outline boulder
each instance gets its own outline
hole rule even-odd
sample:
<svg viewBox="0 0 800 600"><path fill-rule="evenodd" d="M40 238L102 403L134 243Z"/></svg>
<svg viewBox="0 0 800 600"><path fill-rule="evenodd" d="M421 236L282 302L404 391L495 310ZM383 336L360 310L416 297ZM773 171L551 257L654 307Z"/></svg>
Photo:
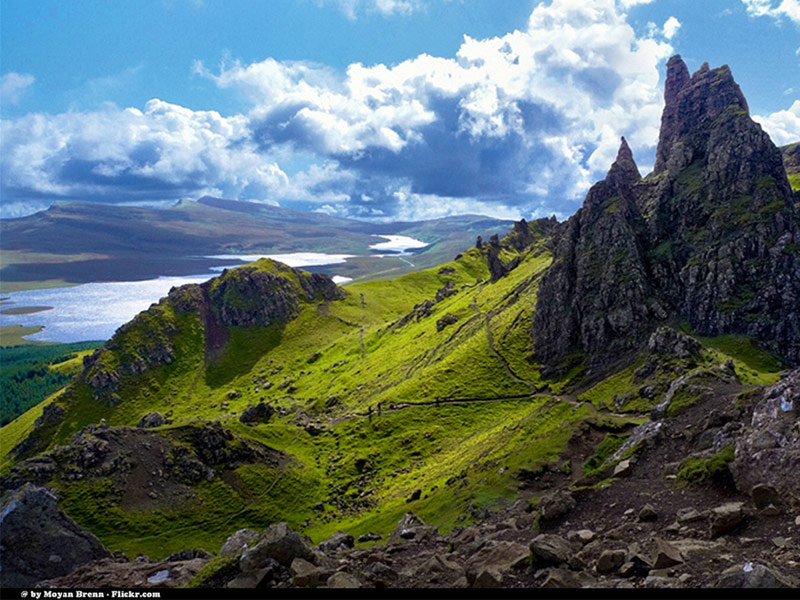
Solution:
<svg viewBox="0 0 800 600"><path fill-rule="evenodd" d="M576 502L572 495L564 491L560 490L542 498L539 504L539 512L542 521L549 522L556 522L568 513L576 506Z"/></svg>
<svg viewBox="0 0 800 600"><path fill-rule="evenodd" d="M220 555L231 557L240 555L247 550L250 545L258 538L259 534L257 531L250 529L241 529L227 538L220 551Z"/></svg>
<svg viewBox="0 0 800 600"><path fill-rule="evenodd" d="M482 569L478 572L472 585L473 588L481 588L488 589L499 588L503 586L503 576L496 568L489 567Z"/></svg>
<svg viewBox="0 0 800 600"><path fill-rule="evenodd" d="M800 583L792 578L764 565L748 562L743 565L738 565L725 570L716 583L716 587L723 588L796 588Z"/></svg>
<svg viewBox="0 0 800 600"><path fill-rule="evenodd" d="M740 524L744 520L745 516L742 502L730 502L717 507L711 510L710 515L709 535L713 538L723 534Z"/></svg>
<svg viewBox="0 0 800 600"><path fill-rule="evenodd" d="M436 535L436 529L427 525L416 515L412 511L403 516L390 536L388 544L398 544L405 540L420 542L431 538Z"/></svg>
<svg viewBox="0 0 800 600"><path fill-rule="evenodd" d="M56 496L49 489L28 484L8 494L0 513L0 532L2 536L0 543L0 587L28 587L42 580L55 578L67 575L85 563L111 556L96 537L73 521L58 508Z"/></svg>
<svg viewBox="0 0 800 600"><path fill-rule="evenodd" d="M304 539L298 534L289 528L286 523L279 523L270 526L263 532L255 546L245 551L240 560L240 567L244 572L259 569L267 559L273 559L285 566L290 566L296 557L311 562L315 559L313 553Z"/></svg>
<svg viewBox="0 0 800 600"><path fill-rule="evenodd" d="M527 566L531 554L529 548L516 542L500 541L488 541L469 557L466 563L467 574L470 579L474 578L480 571L489 568L494 569L501 573Z"/></svg>
<svg viewBox="0 0 800 600"><path fill-rule="evenodd" d="M658 518L658 514L655 509L652 505L648 503L641 509L638 515L638 520L646 522L647 521L653 521Z"/></svg>
<svg viewBox="0 0 800 600"><path fill-rule="evenodd" d="M683 558L679 550L671 543L659 538L654 538L655 548L653 556L652 567L655 570L668 568L683 563Z"/></svg>
<svg viewBox="0 0 800 600"><path fill-rule="evenodd" d="M756 484L751 491L751 495L756 508L763 509L771 505L778 506L781 504L781 499L777 491L774 486L766 484Z"/></svg>
<svg viewBox="0 0 800 600"><path fill-rule="evenodd" d="M372 584L375 588L387 588L391 584L397 580L399 576L397 572L381 561L370 562L363 570L362 573Z"/></svg>
<svg viewBox="0 0 800 600"><path fill-rule="evenodd" d="M357 578L350 574L345 572L339 571L330 576L326 583L327 588L350 589L356 589L362 587L360 582Z"/></svg>
<svg viewBox="0 0 800 600"><path fill-rule="evenodd" d="M350 534L342 532L337 532L327 540L319 544L318 549L323 552L329 552L333 553L349 549L354 547L354 537Z"/></svg>
<svg viewBox="0 0 800 600"><path fill-rule="evenodd" d="M537 563L552 564L556 565L567 562L572 553L572 549L567 541L559 536L550 534L540 534L530 543L530 550L534 558Z"/></svg>
<svg viewBox="0 0 800 600"><path fill-rule="evenodd" d="M162 414L158 412L150 412L141 417L140 421L138 422L137 427L142 428L150 428L159 427L165 424L166 420Z"/></svg>
<svg viewBox="0 0 800 600"><path fill-rule="evenodd" d="M317 566L302 558L296 558L291 562L290 571L294 585L298 587L316 587L325 583L333 574L333 570L328 568Z"/></svg>
<svg viewBox="0 0 800 600"><path fill-rule="evenodd" d="M596 569L598 573L608 573L618 570L626 561L626 550L615 549L617 550L604 550L596 562Z"/></svg>
<svg viewBox="0 0 800 600"><path fill-rule="evenodd" d="M415 576L427 582L439 584L453 582L465 576L465 569L457 563L447 559L446 557L436 554L421 564L416 571Z"/></svg>
<svg viewBox="0 0 800 600"><path fill-rule="evenodd" d="M268 404L261 402L253 406L249 407L242 412L239 419L241 423L249 424L262 423L267 423L275 412L274 408Z"/></svg>

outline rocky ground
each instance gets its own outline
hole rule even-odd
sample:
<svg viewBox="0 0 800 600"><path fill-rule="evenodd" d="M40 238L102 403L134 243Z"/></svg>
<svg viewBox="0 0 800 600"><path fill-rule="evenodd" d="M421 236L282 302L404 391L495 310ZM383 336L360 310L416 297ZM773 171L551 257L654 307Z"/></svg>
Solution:
<svg viewBox="0 0 800 600"><path fill-rule="evenodd" d="M14 545L8 534L30 536L31 513L37 513L38 536L71 536L86 548L86 556L50 557L48 565L27 565L25 552L16 553L14 567L31 575L52 573L40 587L171 587L191 585L220 588L370 588L521 588L544 587L597 588L800 587L800 480L797 476L800 456L800 368L788 374L776 385L751 391L721 378L711 384L713 393L670 418L663 406L653 412L651 420L638 428L620 450L609 458L607 467L591 475L543 472L522 481L519 499L498 512L483 515L479 523L443 535L409 512L387 540L340 533L315 547L308 539L281 523L262 531L243 530L233 533L216 556L191 549L159 562L108 555L87 532L82 532L55 507L55 498L42 488L27 486L3 513L4 546ZM592 432L579 431L563 459L579 464L593 445L580 443ZM7 566L7 556L3 557L5 585L13 585Z"/></svg>

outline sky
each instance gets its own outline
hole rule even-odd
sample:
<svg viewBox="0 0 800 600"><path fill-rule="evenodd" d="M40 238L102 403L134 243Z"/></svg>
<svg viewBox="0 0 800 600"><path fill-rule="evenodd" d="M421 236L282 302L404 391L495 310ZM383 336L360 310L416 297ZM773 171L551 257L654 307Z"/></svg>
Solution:
<svg viewBox="0 0 800 600"><path fill-rule="evenodd" d="M368 220L422 219L469 213L508 218L568 217L578 209L590 185L604 176L617 152L620 136L627 137L643 175L652 168L662 108L665 65L671 55L680 53L693 73L707 60L712 68L728 63L749 102L750 112L778 145L800 141L800 0L115 0L1 0L0 13L0 218L15 218L70 200L155 206L211 195Z"/></svg>

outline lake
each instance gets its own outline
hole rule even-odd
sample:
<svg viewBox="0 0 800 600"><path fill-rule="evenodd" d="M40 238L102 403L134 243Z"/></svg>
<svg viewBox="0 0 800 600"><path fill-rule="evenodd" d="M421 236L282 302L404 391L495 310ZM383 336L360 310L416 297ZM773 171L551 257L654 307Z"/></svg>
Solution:
<svg viewBox="0 0 800 600"><path fill-rule="evenodd" d="M4 300L0 308L0 325L44 326L44 331L25 337L33 341L72 342L90 340L102 340L110 338L119 326L125 323L167 294L172 287L193 283L202 283L216 275L202 274L185 277L161 277L152 280L123 282L96 282L69 287L22 291L2 294ZM357 255L312 253L297 253L254 255L216 255L210 258L230 260L229 268L243 265L265 257L281 261L293 267L322 266L341 264ZM370 249L384 253L373 256L406 256L407 250L424 248L426 243L404 236L376 236L388 240L371 245ZM53 307L21 314L20 310L8 310L14 307ZM347 283L352 279L333 274L332 279L339 285ZM215 267L219 271L227 267Z"/></svg>

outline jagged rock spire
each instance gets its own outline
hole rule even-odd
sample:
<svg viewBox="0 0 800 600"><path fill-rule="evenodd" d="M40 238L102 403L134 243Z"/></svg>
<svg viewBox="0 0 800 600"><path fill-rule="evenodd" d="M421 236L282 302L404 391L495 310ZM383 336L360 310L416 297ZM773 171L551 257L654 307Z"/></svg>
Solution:
<svg viewBox="0 0 800 600"><path fill-rule="evenodd" d="M621 139L621 144L615 161L612 165L607 175L606 180L619 184L624 182L628 183L639 180L641 176L637 166L634 160L632 152L624 136Z"/></svg>
<svg viewBox="0 0 800 600"><path fill-rule="evenodd" d="M668 61L665 88L665 106L662 115L661 127L654 171L658 173L670 169L674 172L681 170L697 159L705 157L710 130L716 121L727 111L733 110L748 113L748 105L728 66L724 65L712 70L706 62L690 78L685 64L678 54Z"/></svg>
<svg viewBox="0 0 800 600"><path fill-rule="evenodd" d="M690 78L688 68L680 55L675 55L669 59L667 66L667 70L665 86L665 103L667 107L675 104L679 92Z"/></svg>

